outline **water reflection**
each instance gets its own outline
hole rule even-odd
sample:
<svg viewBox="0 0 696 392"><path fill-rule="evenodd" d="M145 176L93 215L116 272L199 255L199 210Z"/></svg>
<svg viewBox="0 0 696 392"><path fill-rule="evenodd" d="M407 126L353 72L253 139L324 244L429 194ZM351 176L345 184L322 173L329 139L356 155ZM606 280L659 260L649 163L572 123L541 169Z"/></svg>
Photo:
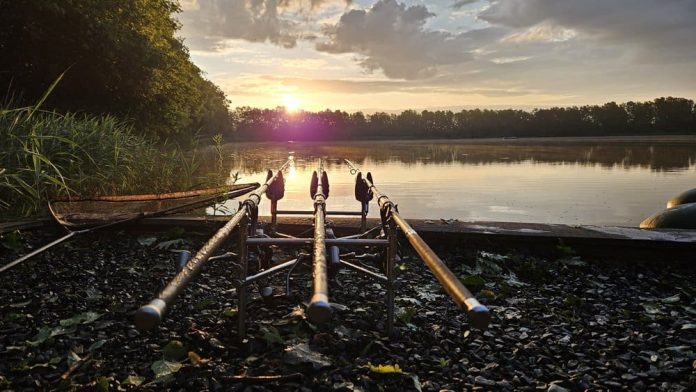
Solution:
<svg viewBox="0 0 696 392"><path fill-rule="evenodd" d="M517 221L573 224L636 225L645 217L662 208L668 198L696 185L696 144L692 142L570 143L533 143L520 140L507 143L459 143L447 142L425 143L403 142L299 143L246 143L227 145L225 152L233 172L240 172L243 181L264 181L266 169L279 167L291 153L295 160L286 174L286 197L281 202L282 209L307 209L311 207L309 196L309 181L320 157L325 157L325 165L331 181L331 197L327 202L331 210L343 209L356 210L360 207L353 198L353 178L341 160L346 157L374 175L376 183L399 204L403 215L413 218L456 218L464 220ZM268 214L268 203L262 203L261 214Z"/></svg>
<svg viewBox="0 0 696 392"><path fill-rule="evenodd" d="M437 164L450 163L479 164L506 163L513 164L526 161L559 164L597 165L603 167L639 167L657 171L672 171L687 170L696 163L696 143L675 142L648 144L643 142L623 143L560 143L546 142L542 144L532 144L524 142L483 144L437 142L424 143L410 142L391 142L373 141L368 142L318 143L250 143L232 144L225 146L231 160L230 165L248 173L261 171L268 162L283 162L291 150L298 158L298 165L303 165L320 157L329 157L328 164L340 164L340 158L347 158L362 164L364 159L369 159L376 163L398 162L407 166L417 164Z"/></svg>

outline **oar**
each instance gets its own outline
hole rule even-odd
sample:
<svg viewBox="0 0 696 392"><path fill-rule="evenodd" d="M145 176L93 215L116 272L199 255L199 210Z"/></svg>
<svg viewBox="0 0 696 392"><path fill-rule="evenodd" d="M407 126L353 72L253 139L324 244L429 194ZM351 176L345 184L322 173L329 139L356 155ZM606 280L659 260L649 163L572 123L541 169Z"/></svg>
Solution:
<svg viewBox="0 0 696 392"><path fill-rule="evenodd" d="M2 273L34 256L35 256L75 236L118 225L136 221L142 219L163 216L170 214L203 206L221 197L227 199L239 196L249 192L259 187L259 183L255 183L243 188L228 192L221 195L212 196L205 199L196 201L154 212L142 212L136 215L120 220L103 224L86 229L71 231L66 235L51 242L1 267L0 268L0 273ZM55 219L62 224L62 221L56 215L50 203L49 204L49 210Z"/></svg>
<svg viewBox="0 0 696 392"><path fill-rule="evenodd" d="M488 308L481 304L456 276L408 223L405 219L400 216L395 206L386 195L380 192L369 177L362 176L362 179L373 193L380 207L400 228L412 246L441 284L445 290L459 307L466 310L470 321L473 326L483 329L487 327L491 317ZM362 173L350 160L344 159L353 174Z"/></svg>

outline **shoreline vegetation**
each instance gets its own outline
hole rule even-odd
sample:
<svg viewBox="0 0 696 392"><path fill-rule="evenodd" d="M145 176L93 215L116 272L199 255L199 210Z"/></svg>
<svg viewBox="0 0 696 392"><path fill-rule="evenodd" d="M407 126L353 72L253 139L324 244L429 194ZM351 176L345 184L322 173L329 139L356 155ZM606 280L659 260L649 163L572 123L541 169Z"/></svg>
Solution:
<svg viewBox="0 0 696 392"><path fill-rule="evenodd" d="M360 112L350 113L338 110L326 110L318 112L287 112L285 108L267 109L239 107L233 112L234 132L224 134L234 141L319 141L352 140L467 139L497 138L584 137L696 134L696 106L693 100L685 98L663 97L651 101L621 103L610 102L601 105L543 108L530 111L512 109L500 110L477 109L454 112L450 110L423 111L407 110L397 114L382 112L367 114Z"/></svg>
<svg viewBox="0 0 696 392"><path fill-rule="evenodd" d="M74 113L62 114L41 110L38 105L13 109L0 107L0 214L4 220L35 215L45 213L47 201L60 196L90 196L135 193L157 193L175 190L186 190L204 185L219 184L222 180L220 176L212 175L206 176L199 173L200 163L196 148L190 151L172 143L155 144L151 139L135 133L132 126L111 116L95 116Z"/></svg>

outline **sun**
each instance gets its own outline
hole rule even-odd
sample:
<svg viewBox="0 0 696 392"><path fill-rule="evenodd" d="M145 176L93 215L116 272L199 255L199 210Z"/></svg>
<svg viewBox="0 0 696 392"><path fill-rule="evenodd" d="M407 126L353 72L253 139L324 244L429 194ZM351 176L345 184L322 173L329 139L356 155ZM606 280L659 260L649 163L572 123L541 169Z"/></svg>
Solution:
<svg viewBox="0 0 696 392"><path fill-rule="evenodd" d="M289 95L285 95L282 97L283 101L283 105L288 112L295 112L299 110L300 106L300 101L296 98L293 96Z"/></svg>

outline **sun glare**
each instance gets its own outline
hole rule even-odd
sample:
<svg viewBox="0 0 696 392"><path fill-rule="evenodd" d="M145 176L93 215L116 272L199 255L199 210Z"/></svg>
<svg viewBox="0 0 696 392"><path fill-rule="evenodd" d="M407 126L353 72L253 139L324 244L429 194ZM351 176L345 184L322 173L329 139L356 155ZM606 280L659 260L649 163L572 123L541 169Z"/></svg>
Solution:
<svg viewBox="0 0 696 392"><path fill-rule="evenodd" d="M299 109L300 105L300 101L296 98L290 95L284 95L283 98L283 104L285 108L288 112L295 112Z"/></svg>

